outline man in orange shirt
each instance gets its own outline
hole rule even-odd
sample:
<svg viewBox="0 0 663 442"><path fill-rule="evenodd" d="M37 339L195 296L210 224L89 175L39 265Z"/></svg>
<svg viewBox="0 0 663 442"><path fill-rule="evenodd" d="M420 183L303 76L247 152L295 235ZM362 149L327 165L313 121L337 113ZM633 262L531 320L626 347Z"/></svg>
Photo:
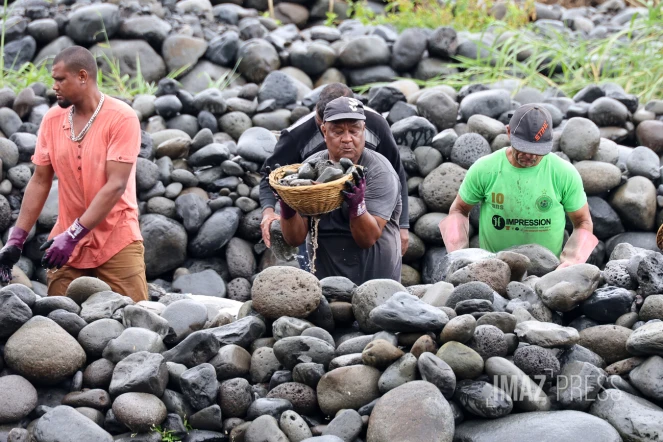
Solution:
<svg viewBox="0 0 663 442"><path fill-rule="evenodd" d="M97 66L93 55L84 47L74 46L61 51L53 61L52 74L58 107L51 108L43 118L34 155L35 171L26 189L19 216L6 244L0 251L0 280L7 283L11 278L11 268L18 261L29 232L41 212L52 185L54 174L58 176L59 206L58 221L41 249L47 249L41 263L49 268L47 274L49 295L64 295L71 280L81 276L95 276L105 281L114 291L138 301L147 299L147 287L145 274L144 251L138 220L135 179L137 157L140 149L141 133L139 121L134 111L125 103L102 94L97 87Z"/></svg>

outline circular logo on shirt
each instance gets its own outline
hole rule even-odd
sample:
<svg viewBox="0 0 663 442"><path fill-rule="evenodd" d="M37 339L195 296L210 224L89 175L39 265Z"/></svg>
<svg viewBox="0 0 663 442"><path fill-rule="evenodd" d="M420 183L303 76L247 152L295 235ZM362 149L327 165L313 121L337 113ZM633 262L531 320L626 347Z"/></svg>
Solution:
<svg viewBox="0 0 663 442"><path fill-rule="evenodd" d="M537 199L535 204L536 204L537 209L542 212L547 212L551 208L553 204L553 199L549 196L544 194Z"/></svg>
<svg viewBox="0 0 663 442"><path fill-rule="evenodd" d="M497 230L503 230L506 224L505 220L502 216L498 215L494 215L492 218L492 223L493 227Z"/></svg>

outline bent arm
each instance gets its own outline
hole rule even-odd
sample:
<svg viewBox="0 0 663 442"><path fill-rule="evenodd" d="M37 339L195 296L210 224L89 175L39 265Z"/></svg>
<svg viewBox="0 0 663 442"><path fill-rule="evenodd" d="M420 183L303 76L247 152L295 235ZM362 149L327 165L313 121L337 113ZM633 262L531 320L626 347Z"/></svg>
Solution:
<svg viewBox="0 0 663 442"><path fill-rule="evenodd" d="M26 188L23 199L16 226L28 232L30 231L36 222L44 206L52 185L54 174L54 168L50 165L36 165L34 174L31 178Z"/></svg>
<svg viewBox="0 0 663 442"><path fill-rule="evenodd" d="M593 224L590 213L588 204L587 203L578 210L573 212L568 212L568 216L572 223L575 230L579 229L583 229L593 233Z"/></svg>
<svg viewBox="0 0 663 442"><path fill-rule="evenodd" d="M448 216L440 222L439 227L447 252L452 252L461 249L469 247L469 214L473 206L464 202L458 194L450 208Z"/></svg>
<svg viewBox="0 0 663 442"><path fill-rule="evenodd" d="M366 211L364 214L356 218L350 220L350 229L354 240L360 248L367 249L373 246L381 236L387 221L377 216L372 215Z"/></svg>
<svg viewBox="0 0 663 442"><path fill-rule="evenodd" d="M296 213L294 216L288 219L281 218L281 228L285 241L290 245L294 247L298 247L306 241L306 237L308 233L307 219Z"/></svg>
<svg viewBox="0 0 663 442"><path fill-rule="evenodd" d="M89 206L79 220L82 225L91 230L104 220L121 197L125 191L132 168L134 163L128 163L113 161L106 161L106 175L107 181L94 198Z"/></svg>

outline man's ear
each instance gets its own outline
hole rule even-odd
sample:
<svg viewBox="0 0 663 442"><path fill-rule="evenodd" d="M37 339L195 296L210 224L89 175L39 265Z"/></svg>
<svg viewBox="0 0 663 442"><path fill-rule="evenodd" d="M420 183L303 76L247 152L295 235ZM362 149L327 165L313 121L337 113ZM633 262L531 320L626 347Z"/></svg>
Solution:
<svg viewBox="0 0 663 442"><path fill-rule="evenodd" d="M82 83L88 82L87 81L89 76L87 71L83 69L80 69L77 76L79 81Z"/></svg>
<svg viewBox="0 0 663 442"><path fill-rule="evenodd" d="M510 126L508 125L506 125L506 133L510 138Z"/></svg>
<svg viewBox="0 0 663 442"><path fill-rule="evenodd" d="M320 126L321 131L323 135L323 137L326 137L326 133L327 129L325 124L323 122Z"/></svg>

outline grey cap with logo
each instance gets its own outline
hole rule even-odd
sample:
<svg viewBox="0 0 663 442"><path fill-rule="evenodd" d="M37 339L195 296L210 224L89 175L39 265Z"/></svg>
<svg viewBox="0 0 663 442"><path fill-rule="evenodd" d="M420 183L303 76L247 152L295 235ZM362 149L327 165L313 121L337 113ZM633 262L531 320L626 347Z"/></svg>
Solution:
<svg viewBox="0 0 663 442"><path fill-rule="evenodd" d="M545 155L551 152L553 145L553 128L551 115L547 109L541 105L537 104L526 104L516 109L510 120L509 125L511 133L511 146L520 152L537 155Z"/></svg>
<svg viewBox="0 0 663 442"><path fill-rule="evenodd" d="M326 106L324 111L323 120L325 122L335 121L347 119L352 120L364 120L366 119L362 102L354 98L346 97L339 97L329 102Z"/></svg>

